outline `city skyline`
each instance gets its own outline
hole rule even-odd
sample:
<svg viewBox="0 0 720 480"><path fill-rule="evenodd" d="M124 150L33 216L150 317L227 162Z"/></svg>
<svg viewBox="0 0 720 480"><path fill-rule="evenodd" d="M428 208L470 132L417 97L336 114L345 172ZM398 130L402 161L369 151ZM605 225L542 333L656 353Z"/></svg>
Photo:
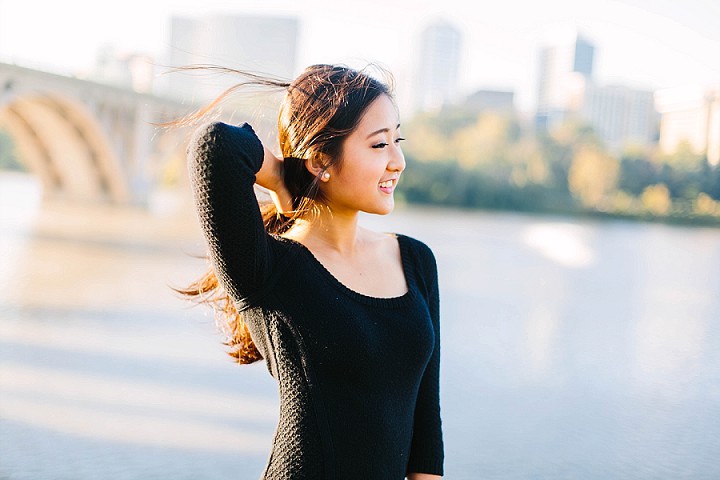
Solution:
<svg viewBox="0 0 720 480"><path fill-rule="evenodd" d="M518 109L530 112L535 107L537 98L538 52L556 33L571 28L579 30L597 47L596 77L600 83L632 86L651 90L688 85L707 86L720 83L720 62L714 61L720 48L720 35L714 27L720 17L720 8L708 1L693 0L682 5L644 0L608 1L548 1L541 5L513 0L484 11L481 6L458 8L462 3L449 0L439 6L433 3L400 1L387 5L378 1L333 3L325 0L306 1L301 7L287 0L267 2L247 1L241 6L228 6L225 2L209 1L202 4L187 1L127 2L112 7L68 1L60 5L52 4L42 5L43 15L37 15L38 3L0 1L0 60L81 74L91 70L99 49L109 44L124 52L150 54L161 65L169 42L169 22L172 15L220 14L294 16L300 21L298 64L337 62L358 65L374 61L389 67L397 77L399 96L412 80L418 54L416 48L421 30L433 20L445 20L457 26L464 38L459 83L461 93L468 95L479 89L514 90Z"/></svg>

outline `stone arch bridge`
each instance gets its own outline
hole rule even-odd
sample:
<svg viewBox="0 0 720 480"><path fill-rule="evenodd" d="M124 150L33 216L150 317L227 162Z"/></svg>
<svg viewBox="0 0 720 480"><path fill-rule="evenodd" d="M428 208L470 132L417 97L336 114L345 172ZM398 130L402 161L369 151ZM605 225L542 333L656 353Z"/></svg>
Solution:
<svg viewBox="0 0 720 480"><path fill-rule="evenodd" d="M167 129L159 128L154 124L179 117L188 112L188 107L169 99L81 79L0 63L0 125L9 133L15 144L22 163L41 180L44 197L118 204L144 204L170 163L184 157L187 132L182 128Z"/></svg>

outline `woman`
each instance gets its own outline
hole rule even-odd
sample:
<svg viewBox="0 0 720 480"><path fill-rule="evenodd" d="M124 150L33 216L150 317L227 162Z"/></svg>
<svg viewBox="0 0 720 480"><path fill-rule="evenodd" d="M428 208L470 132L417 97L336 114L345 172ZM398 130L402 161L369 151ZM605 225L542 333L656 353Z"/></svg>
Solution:
<svg viewBox="0 0 720 480"><path fill-rule="evenodd" d="M439 318L437 273L434 256L425 244L406 236L372 232L358 225L358 212L388 214L394 207L393 192L406 165L400 146L400 124L390 88L366 73L339 66L312 65L290 84L268 82L287 89L278 117L279 142L283 158L276 158L259 140L250 125L232 126L217 122L198 129L189 145L189 165L197 210L210 251L212 271L184 293L223 306L234 356L243 364L264 358L270 373L279 382L280 408L279 423L263 479L437 479L443 474L443 447L439 402ZM261 213L253 188L254 182L270 191L276 208Z"/></svg>

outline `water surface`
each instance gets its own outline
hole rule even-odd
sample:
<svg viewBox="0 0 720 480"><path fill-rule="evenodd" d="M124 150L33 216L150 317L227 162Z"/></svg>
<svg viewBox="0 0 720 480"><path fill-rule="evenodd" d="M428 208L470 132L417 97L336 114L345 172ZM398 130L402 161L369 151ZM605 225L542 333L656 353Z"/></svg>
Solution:
<svg viewBox="0 0 720 480"><path fill-rule="evenodd" d="M507 214L400 208L389 217L364 217L370 227L409 234L429 243L436 255L440 270L442 329L442 406L446 446L446 479L573 479L720 478L720 231L626 222L596 222ZM36 184L22 176L0 175L0 479L175 479L258 478L267 457L277 417L276 386L263 365L235 367L225 355L209 311L187 305L170 291L202 273L204 249L196 223L183 196L158 196L149 211L40 203Z"/></svg>

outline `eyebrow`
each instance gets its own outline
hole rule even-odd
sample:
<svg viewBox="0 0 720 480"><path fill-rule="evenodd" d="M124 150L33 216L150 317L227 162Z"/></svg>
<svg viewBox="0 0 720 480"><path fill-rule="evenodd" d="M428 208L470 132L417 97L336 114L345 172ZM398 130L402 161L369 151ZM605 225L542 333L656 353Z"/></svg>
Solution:
<svg viewBox="0 0 720 480"><path fill-rule="evenodd" d="M377 134L385 132L389 132L391 130L388 128L383 128L369 134L367 137L367 139L368 139ZM396 127L396 130L400 128L400 123L398 123Z"/></svg>

